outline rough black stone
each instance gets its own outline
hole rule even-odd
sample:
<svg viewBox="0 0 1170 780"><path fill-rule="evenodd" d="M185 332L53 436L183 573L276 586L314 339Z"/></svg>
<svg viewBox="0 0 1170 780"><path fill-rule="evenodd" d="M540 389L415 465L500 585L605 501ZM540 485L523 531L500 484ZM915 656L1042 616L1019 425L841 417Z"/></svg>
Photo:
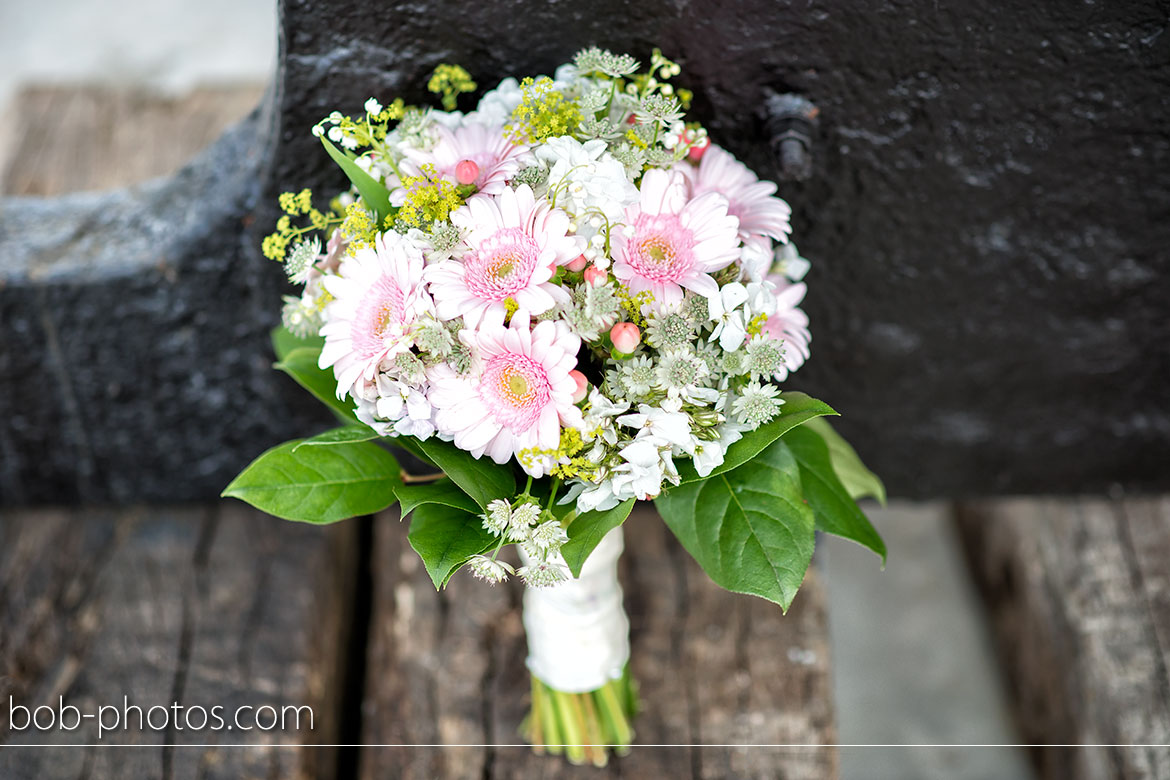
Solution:
<svg viewBox="0 0 1170 780"><path fill-rule="evenodd" d="M80 255L76 232L109 209L82 198L41 205L4 202L0 238L5 241L6 286L0 293L6 338L0 359L7 422L0 437L0 485L6 502L68 497L171 498L211 495L249 457L303 424L269 364L262 332L275 320L281 281L254 252L256 237L240 229L248 213L267 221L275 193L308 185L324 191L343 183L307 129L333 108L357 112L367 96L424 100L425 78L439 62L464 63L486 88L503 75L548 72L582 46L595 44L645 57L656 44L684 66L681 81L697 92L696 111L716 138L769 179L778 175L762 108L768 94L801 93L821 108L810 180L785 185L800 248L814 262L807 305L814 329L814 359L792 381L842 410L841 428L900 496L1096 491L1117 482L1142 490L1170 486L1170 317L1170 41L1167 3L1145 0L1073 3L799 2L644 2L366 3L285 1L281 9L282 52L272 125L257 119L178 180L114 199L123 216L102 223L105 249ZM103 267L132 246L134 274ZM64 263L82 270L52 277L29 271Z"/></svg>

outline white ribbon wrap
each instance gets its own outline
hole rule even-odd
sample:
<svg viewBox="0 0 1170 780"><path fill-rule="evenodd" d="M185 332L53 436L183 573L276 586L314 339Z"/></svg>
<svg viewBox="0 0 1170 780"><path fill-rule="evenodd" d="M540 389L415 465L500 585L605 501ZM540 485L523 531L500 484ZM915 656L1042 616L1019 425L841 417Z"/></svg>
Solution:
<svg viewBox="0 0 1170 780"><path fill-rule="evenodd" d="M523 600L523 621L526 631L529 651L527 665L533 675L554 689L566 693L582 693L597 690L610 680L620 678L629 659L629 622L623 607L622 592L617 575L617 561L624 547L621 526L607 533L583 565L581 576L546 588L526 588ZM525 564L532 563L520 550Z"/></svg>

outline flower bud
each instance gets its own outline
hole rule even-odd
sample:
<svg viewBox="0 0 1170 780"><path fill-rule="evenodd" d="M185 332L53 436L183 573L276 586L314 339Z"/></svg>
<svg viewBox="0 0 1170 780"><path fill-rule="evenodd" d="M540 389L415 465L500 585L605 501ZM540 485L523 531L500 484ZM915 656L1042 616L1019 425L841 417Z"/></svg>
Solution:
<svg viewBox="0 0 1170 780"><path fill-rule="evenodd" d="M572 399L573 403L577 403L584 399L588 391L589 384L584 374L577 370L571 370L568 375L576 382L576 389L572 395Z"/></svg>
<svg viewBox="0 0 1170 780"><path fill-rule="evenodd" d="M462 185L467 185L474 184L480 173L480 169L477 163L469 159L464 159L457 164L455 173L457 182Z"/></svg>
<svg viewBox="0 0 1170 780"><path fill-rule="evenodd" d="M607 272L593 265L584 270L584 280L594 286L604 283L608 277Z"/></svg>
<svg viewBox="0 0 1170 780"><path fill-rule="evenodd" d="M568 270L575 272L580 272L584 270L588 262L583 253L567 264Z"/></svg>
<svg viewBox="0 0 1170 780"><path fill-rule="evenodd" d="M709 138L704 137L696 144L688 149L687 155L689 159L695 162L700 161L710 144Z"/></svg>
<svg viewBox="0 0 1170 780"><path fill-rule="evenodd" d="M640 329L632 323L626 322L622 322L613 326L610 331L610 336L615 349L619 352L625 354L629 354L633 353L640 343L641 335Z"/></svg>

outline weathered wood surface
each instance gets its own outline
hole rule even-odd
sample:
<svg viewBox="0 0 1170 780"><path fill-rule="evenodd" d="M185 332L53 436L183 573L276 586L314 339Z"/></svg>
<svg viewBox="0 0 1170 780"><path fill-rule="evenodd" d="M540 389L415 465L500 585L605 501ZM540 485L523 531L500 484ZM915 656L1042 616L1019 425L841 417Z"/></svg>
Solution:
<svg viewBox="0 0 1170 780"><path fill-rule="evenodd" d="M294 746L338 743L344 679L339 679L339 639L347 635L352 589L335 578L354 571L353 533L288 524L233 503L201 508L11 512L0 515L0 703L0 744L60 747L0 748L0 777L18 779L84 778L330 778L337 764L336 751ZM20 706L58 706L60 698L87 715L108 704L120 711L127 702L148 711L151 706L223 707L226 715L243 706L311 706L313 723L270 731L200 728L201 715L161 729L141 728L135 713L131 727L103 734L100 744L156 745L131 751L62 746L99 744L96 717L69 731L10 730L8 697ZM255 746L245 750L218 746L238 743ZM155 713L152 723L162 724L163 713Z"/></svg>
<svg viewBox="0 0 1170 780"><path fill-rule="evenodd" d="M406 540L396 515L388 513L376 518L373 549L373 601L362 738L365 743L389 746L365 749L361 757L362 778L476 778L506 779L627 777L632 778L778 778L818 780L836 777L837 756L834 747L753 747L749 745L831 745L836 740L830 686L824 591L813 569L788 615L763 600L728 593L715 587L671 537L651 509L635 511L627 523L622 575L632 627L632 663L645 708L635 721L636 743L677 747L638 747L603 771L535 755L519 741L517 729L528 705L528 682L518 586L487 587L461 572L443 592L437 594ZM408 747L404 745L468 745L464 747Z"/></svg>
<svg viewBox="0 0 1170 780"><path fill-rule="evenodd" d="M1033 755L1044 779L1170 778L1170 747L1170 717L1170 497L1123 499L1010 500L970 503L959 506L959 524L977 580L986 596L1024 741L1040 744L1118 745L1127 747L1039 748Z"/></svg>
<svg viewBox="0 0 1170 780"><path fill-rule="evenodd" d="M144 92L88 87L27 87L15 97L8 121L15 122L7 155L1 154L0 192L10 195L55 195L71 192L116 189L175 172L222 133L227 126L245 116L259 101L264 89L256 84L232 87L195 89L181 97L169 98Z"/></svg>

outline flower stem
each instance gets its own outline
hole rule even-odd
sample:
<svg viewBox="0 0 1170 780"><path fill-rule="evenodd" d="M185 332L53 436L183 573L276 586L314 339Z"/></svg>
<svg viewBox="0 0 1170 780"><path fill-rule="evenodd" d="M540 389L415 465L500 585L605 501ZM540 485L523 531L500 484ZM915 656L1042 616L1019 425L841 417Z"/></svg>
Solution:
<svg viewBox="0 0 1170 780"><path fill-rule="evenodd" d="M574 764L590 763L599 767L607 765L609 749L619 756L627 755L634 736L631 720L636 711L636 697L632 680L627 667L622 677L609 681L599 690L583 693L567 693L554 690L536 677L532 676L532 707L520 730L531 743L535 753L564 754Z"/></svg>

